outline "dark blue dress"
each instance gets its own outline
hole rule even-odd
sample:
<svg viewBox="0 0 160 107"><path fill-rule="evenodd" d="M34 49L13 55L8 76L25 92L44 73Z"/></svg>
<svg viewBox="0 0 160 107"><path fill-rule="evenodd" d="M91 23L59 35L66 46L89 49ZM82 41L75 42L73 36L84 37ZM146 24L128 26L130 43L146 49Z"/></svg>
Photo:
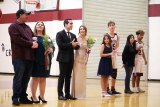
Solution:
<svg viewBox="0 0 160 107"><path fill-rule="evenodd" d="M112 63L111 56L107 56L109 57L101 57L99 64L98 69L97 75L110 76L112 72ZM104 49L103 53L105 54L110 53L112 52L112 48L110 47L105 46Z"/></svg>
<svg viewBox="0 0 160 107"><path fill-rule="evenodd" d="M45 49L43 43L43 37L39 36L37 36L38 46L37 50L36 48L35 51L35 59L32 73L32 77L48 77L50 74L51 61L51 57L53 56L49 55L49 70L45 70L45 57L44 52L45 54Z"/></svg>

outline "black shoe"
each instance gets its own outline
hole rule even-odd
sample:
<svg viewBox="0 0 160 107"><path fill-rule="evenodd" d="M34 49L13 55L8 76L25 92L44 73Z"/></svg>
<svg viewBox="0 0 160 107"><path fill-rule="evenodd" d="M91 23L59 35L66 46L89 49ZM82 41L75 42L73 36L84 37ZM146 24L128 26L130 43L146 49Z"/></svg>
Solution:
<svg viewBox="0 0 160 107"><path fill-rule="evenodd" d="M19 100L21 104L33 104L33 102L27 98L20 98L20 100Z"/></svg>
<svg viewBox="0 0 160 107"><path fill-rule="evenodd" d="M42 103L47 103L47 101L42 99L39 95L38 99L39 97L39 101L42 101Z"/></svg>
<svg viewBox="0 0 160 107"><path fill-rule="evenodd" d="M125 90L124 92L127 94L132 94L135 93L130 90Z"/></svg>
<svg viewBox="0 0 160 107"><path fill-rule="evenodd" d="M14 98L16 99L13 99L12 104L15 106L19 106L20 104L18 100L19 99Z"/></svg>
<svg viewBox="0 0 160 107"><path fill-rule="evenodd" d="M74 100L78 99L70 95L66 95L66 97L65 95L66 99Z"/></svg>
<svg viewBox="0 0 160 107"><path fill-rule="evenodd" d="M34 101L32 97L31 96L32 103L36 103L36 104L41 102L39 101Z"/></svg>
<svg viewBox="0 0 160 107"><path fill-rule="evenodd" d="M109 90L106 92L110 95L113 95L111 91Z"/></svg>
<svg viewBox="0 0 160 107"><path fill-rule="evenodd" d="M122 93L118 92L114 89L112 90L111 91L112 96L114 94L120 94Z"/></svg>
<svg viewBox="0 0 160 107"><path fill-rule="evenodd" d="M58 100L68 100L63 96L58 96Z"/></svg>

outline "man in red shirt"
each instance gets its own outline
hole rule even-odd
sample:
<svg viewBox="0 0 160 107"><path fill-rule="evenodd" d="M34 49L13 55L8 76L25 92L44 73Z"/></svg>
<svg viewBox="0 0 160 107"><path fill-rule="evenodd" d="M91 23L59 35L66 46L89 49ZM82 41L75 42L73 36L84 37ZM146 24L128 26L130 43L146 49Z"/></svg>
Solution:
<svg viewBox="0 0 160 107"><path fill-rule="evenodd" d="M13 86L13 93L12 100L12 104L16 106L19 106L20 103L25 104L32 104L32 100L31 102L27 97L28 94L26 93L32 69L33 65L34 57L34 48L37 48L38 46L37 42L32 40L32 38L34 35L30 27L24 23L28 20L28 15L30 15L30 13L23 9L19 9L16 13L16 16L17 20L9 26L8 30L10 37L12 53L12 62L14 70Z"/></svg>

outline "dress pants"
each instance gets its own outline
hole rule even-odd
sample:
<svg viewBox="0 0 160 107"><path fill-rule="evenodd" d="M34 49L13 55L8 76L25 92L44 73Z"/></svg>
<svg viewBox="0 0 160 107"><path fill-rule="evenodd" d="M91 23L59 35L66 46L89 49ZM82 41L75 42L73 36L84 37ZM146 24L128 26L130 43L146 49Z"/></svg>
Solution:
<svg viewBox="0 0 160 107"><path fill-rule="evenodd" d="M59 62L59 66L60 72L58 80L58 96L63 96L64 95L63 92L63 85L65 88L65 93L66 97L68 95L70 95L70 87L71 75L73 67L73 62L65 63L63 62ZM64 84L65 81L65 86Z"/></svg>

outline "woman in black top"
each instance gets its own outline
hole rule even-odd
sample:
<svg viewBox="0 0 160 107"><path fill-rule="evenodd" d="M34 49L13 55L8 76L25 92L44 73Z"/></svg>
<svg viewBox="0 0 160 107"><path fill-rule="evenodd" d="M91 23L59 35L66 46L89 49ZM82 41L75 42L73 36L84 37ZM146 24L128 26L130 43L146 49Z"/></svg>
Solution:
<svg viewBox="0 0 160 107"><path fill-rule="evenodd" d="M126 44L123 51L122 56L123 66L125 69L126 74L125 81L125 88L124 92L130 94L134 93L130 90L130 78L133 70L134 64L135 56L137 52L136 50L136 46L135 42L134 35L130 34L127 38Z"/></svg>

